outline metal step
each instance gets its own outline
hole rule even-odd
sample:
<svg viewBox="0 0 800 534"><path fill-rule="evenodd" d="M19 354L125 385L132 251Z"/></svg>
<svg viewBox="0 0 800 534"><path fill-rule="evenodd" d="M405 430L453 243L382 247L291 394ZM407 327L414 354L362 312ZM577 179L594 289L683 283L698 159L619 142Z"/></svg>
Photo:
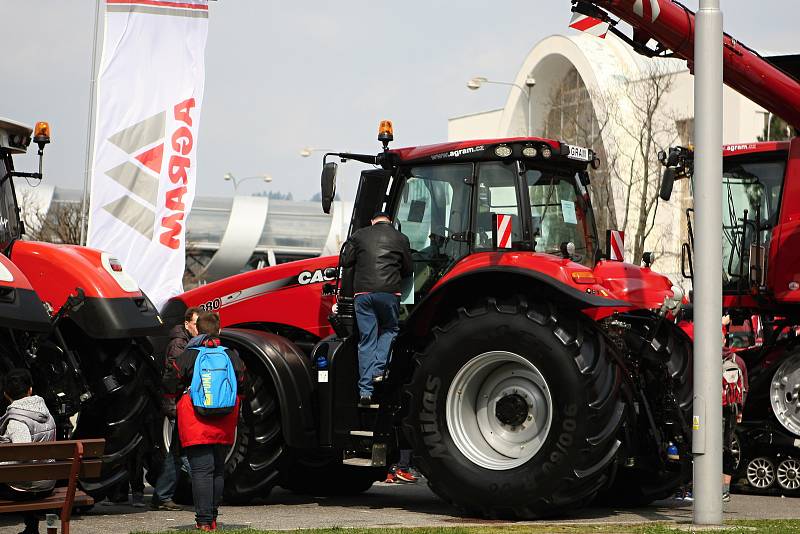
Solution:
<svg viewBox="0 0 800 534"><path fill-rule="evenodd" d="M367 437L371 437L375 436L373 431L361 430L350 430L350 435L354 436Z"/></svg>
<svg viewBox="0 0 800 534"><path fill-rule="evenodd" d="M363 467L372 467L373 463L371 458L363 458L356 457L352 458L348 458L344 459L342 463L345 465Z"/></svg>

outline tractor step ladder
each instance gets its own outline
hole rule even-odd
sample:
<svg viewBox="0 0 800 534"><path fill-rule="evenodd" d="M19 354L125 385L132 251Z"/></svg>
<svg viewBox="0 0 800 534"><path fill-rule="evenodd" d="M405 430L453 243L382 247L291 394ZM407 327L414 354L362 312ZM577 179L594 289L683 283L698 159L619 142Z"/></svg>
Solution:
<svg viewBox="0 0 800 534"><path fill-rule="evenodd" d="M385 467L387 464L387 447L385 443L373 443L371 447L371 452L370 457L358 456L348 456L347 450L343 454L343 464L356 467Z"/></svg>

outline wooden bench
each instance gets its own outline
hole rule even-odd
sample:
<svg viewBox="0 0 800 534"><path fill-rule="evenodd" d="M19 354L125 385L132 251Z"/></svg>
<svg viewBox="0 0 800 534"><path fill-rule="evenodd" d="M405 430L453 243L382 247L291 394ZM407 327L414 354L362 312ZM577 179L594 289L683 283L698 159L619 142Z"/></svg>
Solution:
<svg viewBox="0 0 800 534"><path fill-rule="evenodd" d="M74 506L89 506L95 503L90 496L77 489L77 478L95 478L100 476L105 439L86 439L77 441L61 441L41 443L9 444L0 444L0 462L14 461L18 463L8 464L0 464L0 483L7 483L42 480L67 480L67 487L57 487L53 493L42 499L26 501L0 500L0 513L12 513L61 509L60 517L62 534L69 534L69 521ZM39 463L34 461L51 459L55 461ZM48 527L48 533L55 532L55 527Z"/></svg>

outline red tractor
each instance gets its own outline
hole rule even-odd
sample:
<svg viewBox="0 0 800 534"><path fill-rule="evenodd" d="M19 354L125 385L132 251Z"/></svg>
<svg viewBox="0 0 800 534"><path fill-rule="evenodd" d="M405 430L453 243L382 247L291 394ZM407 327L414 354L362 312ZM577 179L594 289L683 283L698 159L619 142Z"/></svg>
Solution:
<svg viewBox="0 0 800 534"><path fill-rule="evenodd" d="M383 476L401 449L413 449L414 462L436 493L468 515L539 518L590 503L598 495L617 502L642 503L666 496L690 476L691 341L674 320L683 300L679 289L649 268L604 259L589 200L590 170L599 162L591 150L541 138L491 139L389 150L391 131L385 124L379 136L385 149L376 155L337 153L325 156L377 166L361 173L349 234L369 224L376 210L388 211L412 245L415 272L402 298L400 334L393 346L388 378L380 385L374 406L358 407L357 335L350 270L340 268L337 256L301 261L249 272L194 289L171 300L163 311L167 323L178 323L188 305L220 311L224 344L238 349L254 379L246 397L237 440L228 457L226 498L241 500L266 493L275 485L313 494L359 493ZM323 209L328 210L334 195L337 162L325 162L322 179Z"/></svg>
<svg viewBox="0 0 800 534"><path fill-rule="evenodd" d="M735 334L737 349L748 365L751 390L743 413L744 421L738 433L739 466L736 481L742 490L800 495L800 341L797 336L800 319L800 231L797 220L800 215L800 140L796 137L789 141L733 144L723 147L723 266L723 308L732 318L733 329L750 335ZM611 31L630 44L636 51L651 57L665 56L683 58L692 66L694 50L694 13L674 0L652 0L648 3L613 0L573 0L574 11L611 23ZM796 128L800 127L800 63L797 56L763 57L726 33L723 39L724 80L727 85L789 122ZM661 155L666 168L662 182L662 198L668 200L675 179L693 177L693 154L690 148L676 147ZM687 210L688 240L682 247L684 277L692 278L692 210ZM610 13L634 27L632 37L620 32ZM656 48L647 46L651 40L656 42Z"/></svg>
<svg viewBox="0 0 800 534"><path fill-rule="evenodd" d="M35 133L29 126L0 118L0 290L0 375L12 367L27 367L33 375L35 391L44 398L58 425L59 438L102 437L106 439L103 471L99 479L81 481L83 488L100 499L115 485L127 480L127 462L154 438L146 431L158 413L158 380L160 367L147 336L162 334L163 324L157 311L116 259L105 253L83 247L21 240L24 230L14 186L14 178L42 179L41 160L44 147L50 141L49 125L38 122ZM40 172L21 172L14 169L12 158L14 154L24 154L32 141L39 145Z"/></svg>

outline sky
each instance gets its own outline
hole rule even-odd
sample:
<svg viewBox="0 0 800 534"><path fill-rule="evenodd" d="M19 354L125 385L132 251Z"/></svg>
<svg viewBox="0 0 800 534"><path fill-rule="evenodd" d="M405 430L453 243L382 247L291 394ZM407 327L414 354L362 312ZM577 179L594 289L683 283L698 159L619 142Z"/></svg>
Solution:
<svg viewBox="0 0 800 534"><path fill-rule="evenodd" d="M299 157L303 147L374 153L378 151L377 126L382 118L394 121L395 147L428 144L447 140L447 118L504 106L508 88L496 85L469 92L465 82L478 75L501 81L512 80L532 47L548 35L573 32L567 26L571 14L569 0L510 0L476 1L405 0L401 2L357 0L322 1L222 0L210 2L209 34L206 52L206 85L198 143L198 196L232 196L233 186L222 178L227 171L238 177L268 174L274 179L270 185L251 179L240 186L240 194L269 190L291 192L296 200L306 200L319 191L320 151L309 158ZM54 142L46 150L46 181L53 186L79 189L83 186L95 0L0 0L0 16L4 47L0 80L0 115L30 124L38 120L50 120ZM797 53L795 21L800 20L800 3L795 0L721 0L726 31L759 52ZM340 167L339 190L344 198L352 197L360 168L356 162ZM17 160L18 170L32 170L36 163L32 155ZM698 0L689 0L684 3L696 11Z"/></svg>

